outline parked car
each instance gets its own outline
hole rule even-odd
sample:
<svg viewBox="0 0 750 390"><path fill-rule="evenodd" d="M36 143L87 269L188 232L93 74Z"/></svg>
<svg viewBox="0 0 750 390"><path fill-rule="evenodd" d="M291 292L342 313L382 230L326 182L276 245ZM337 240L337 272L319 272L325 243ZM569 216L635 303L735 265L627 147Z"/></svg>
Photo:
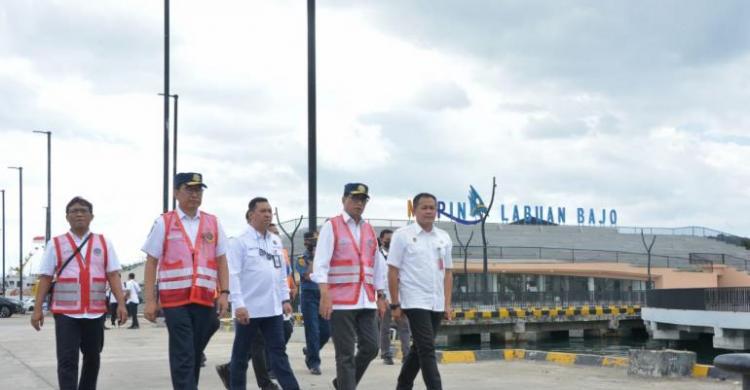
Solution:
<svg viewBox="0 0 750 390"><path fill-rule="evenodd" d="M17 300L13 300L6 297L0 297L0 318L7 318L16 313L24 313L25 310L22 304Z"/></svg>

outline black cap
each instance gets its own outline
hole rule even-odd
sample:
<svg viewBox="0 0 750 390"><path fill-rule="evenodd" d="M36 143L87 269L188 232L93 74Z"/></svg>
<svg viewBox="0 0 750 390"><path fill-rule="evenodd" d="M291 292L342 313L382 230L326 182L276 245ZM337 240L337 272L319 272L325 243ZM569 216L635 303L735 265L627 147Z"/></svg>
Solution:
<svg viewBox="0 0 750 390"><path fill-rule="evenodd" d="M346 183L344 190L344 196L353 195L363 195L369 199L368 189L369 191L368 186L362 183Z"/></svg>
<svg viewBox="0 0 750 390"><path fill-rule="evenodd" d="M207 186L203 183L202 179L202 175L199 173L189 172L184 173L179 173L175 175L174 180L174 187L177 188L184 184L188 186L200 185L201 187L206 188Z"/></svg>

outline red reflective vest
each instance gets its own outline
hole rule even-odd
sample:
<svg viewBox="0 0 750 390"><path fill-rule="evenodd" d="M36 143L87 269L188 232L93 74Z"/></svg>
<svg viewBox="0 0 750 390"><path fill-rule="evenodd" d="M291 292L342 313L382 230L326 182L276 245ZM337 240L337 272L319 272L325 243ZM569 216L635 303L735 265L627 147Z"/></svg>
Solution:
<svg viewBox="0 0 750 390"><path fill-rule="evenodd" d="M217 280L216 250L218 237L218 223L216 217L204 212L200 212L200 220L195 245L193 246L176 211L171 211L163 214L165 233L163 252L159 262L158 273L158 287L161 306L166 308L181 306L192 303L213 307Z"/></svg>
<svg viewBox="0 0 750 390"><path fill-rule="evenodd" d="M351 231L341 215L330 219L334 236L334 247L329 269L328 278L329 291L333 304L346 305L357 304L363 285L369 301L375 301L374 273L374 266L377 247L376 234L369 223L363 222L360 228L360 242L356 243Z"/></svg>
<svg viewBox="0 0 750 390"><path fill-rule="evenodd" d="M69 262L57 279L52 296L51 312L58 314L98 314L105 313L107 308L106 295L105 291L107 280L106 272L108 260L106 241L102 235L91 233L91 237L88 241L85 254L77 253L74 259ZM53 238L56 252L57 264L56 270L60 269L65 261L73 254L77 246L71 234L67 233Z"/></svg>

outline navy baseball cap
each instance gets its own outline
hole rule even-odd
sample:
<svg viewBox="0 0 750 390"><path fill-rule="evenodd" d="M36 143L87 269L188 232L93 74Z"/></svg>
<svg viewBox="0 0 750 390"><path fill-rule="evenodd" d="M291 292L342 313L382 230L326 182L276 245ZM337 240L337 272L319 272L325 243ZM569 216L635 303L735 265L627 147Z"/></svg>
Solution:
<svg viewBox="0 0 750 390"><path fill-rule="evenodd" d="M368 190L369 190L368 186L362 183L346 183L344 190L344 196L353 195L363 195L367 198L369 198Z"/></svg>
<svg viewBox="0 0 750 390"><path fill-rule="evenodd" d="M174 187L177 188L184 184L188 186L200 185L201 187L206 188L207 186L203 183L201 173L188 172L186 173L179 173L175 175L174 180Z"/></svg>

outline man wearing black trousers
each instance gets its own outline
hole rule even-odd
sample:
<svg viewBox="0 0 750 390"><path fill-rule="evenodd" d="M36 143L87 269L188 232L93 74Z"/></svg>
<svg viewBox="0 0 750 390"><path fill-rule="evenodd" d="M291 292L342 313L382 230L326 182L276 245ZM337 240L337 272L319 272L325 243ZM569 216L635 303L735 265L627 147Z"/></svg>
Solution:
<svg viewBox="0 0 750 390"><path fill-rule="evenodd" d="M138 306L140 302L138 294L141 290L139 285L135 278L135 273L129 273L128 277L129 279L126 283L126 303L128 314L131 319L131 325L128 329L138 329L139 325L137 316L138 312Z"/></svg>
<svg viewBox="0 0 750 390"><path fill-rule="evenodd" d="M94 216L92 203L80 197L75 197L66 205L66 218L70 225L70 231L54 238L48 242L42 260L34 311L31 318L31 324L38 332L44 324L42 304L52 285L52 279L56 278L50 307L54 315L56 343L58 385L61 390L91 390L96 389L100 363L100 356L104 343L104 314L107 310L106 283L109 282L117 302L117 313L121 325L127 320L121 281L119 276L120 264L111 243L101 235L90 232L89 226ZM83 355L81 371L79 382L79 357Z"/></svg>
<svg viewBox="0 0 750 390"><path fill-rule="evenodd" d="M397 390L413 389L414 380L420 369L427 389L432 390L442 390L442 384L435 353L435 339L442 319L451 320L452 260L451 256L452 244L450 236L444 231L434 226L437 202L433 194L421 193L414 197L413 204L416 223L398 229L393 235L388 259L389 273L389 286L392 302L390 306L394 320L398 321L403 313L408 319L412 334L413 342L410 350L402 366L397 385Z"/></svg>

